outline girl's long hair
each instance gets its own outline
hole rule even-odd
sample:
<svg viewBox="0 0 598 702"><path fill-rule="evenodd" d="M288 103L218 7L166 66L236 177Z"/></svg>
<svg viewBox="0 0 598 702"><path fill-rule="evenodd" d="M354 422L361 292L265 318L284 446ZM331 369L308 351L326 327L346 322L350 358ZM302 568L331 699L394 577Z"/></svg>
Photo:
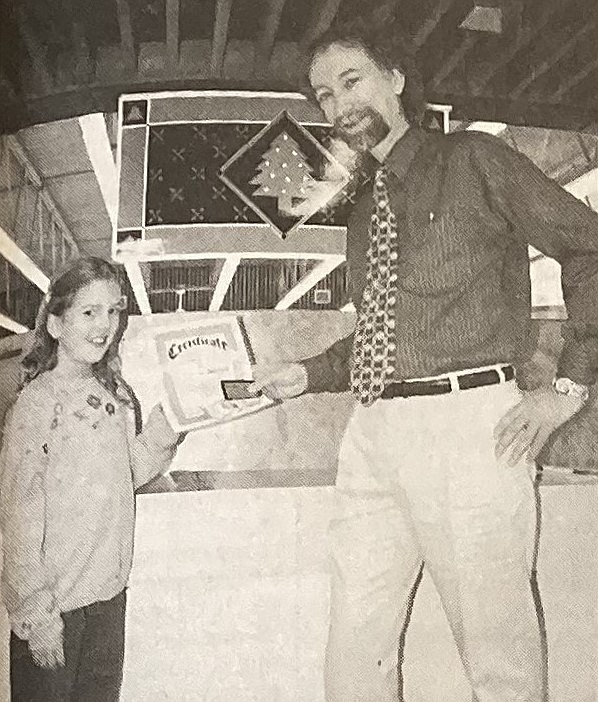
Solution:
<svg viewBox="0 0 598 702"><path fill-rule="evenodd" d="M123 280L122 275L116 266L98 257L83 257L74 260L61 270L51 283L49 290L41 304L37 315L32 347L22 360L23 372L23 386L42 373L56 367L58 342L49 334L47 326L49 314L60 316L72 305L76 293L92 283L99 280L116 283L123 291ZM129 396L127 386L123 383L120 368L119 345L128 323L128 312L125 304L119 313L119 323L114 337L102 359L92 366L93 375L117 398L119 389Z"/></svg>

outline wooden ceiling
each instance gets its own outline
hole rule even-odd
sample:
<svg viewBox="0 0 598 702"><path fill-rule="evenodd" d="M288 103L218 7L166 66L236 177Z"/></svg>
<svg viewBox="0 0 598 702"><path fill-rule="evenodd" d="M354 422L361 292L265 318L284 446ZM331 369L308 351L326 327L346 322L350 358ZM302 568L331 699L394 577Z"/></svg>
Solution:
<svg viewBox="0 0 598 702"><path fill-rule="evenodd" d="M161 90L210 89L298 90L302 83L300 55L307 44L334 20L364 14L378 22L393 17L415 40L429 102L452 105L450 131L489 122L501 138L528 156L550 176L594 208L598 207L598 48L598 6L595 0L475 0L385 0L51 0L0 0L0 135L15 134L0 138L0 330L31 327L45 276L53 273L24 241L35 227L23 224L4 200L14 194L16 209L25 200L5 186L6 143L17 145L35 170L38 184L81 253L109 257L112 232L104 169L98 169L84 137L84 122L90 118L102 145L113 191L117 186L113 154L116 141L116 106L120 94ZM234 253L229 257L130 266L131 312L140 313L143 300L148 312L174 311L181 303L177 288L185 287L184 310L273 308L344 309L348 300L345 265L306 259L247 260ZM20 254L9 260L7 244L30 255L41 269L19 268ZM316 299L316 292L327 292L328 298Z"/></svg>
<svg viewBox="0 0 598 702"><path fill-rule="evenodd" d="M301 85L300 56L305 46L334 20L361 14L379 21L392 16L413 37L426 84L428 101L453 104L452 118L467 121L481 120L582 130L598 121L598 7L595 0L475 0L447 0L158 0L21 0L0 3L0 132L14 132L26 126L96 112L113 112L120 93L160 89L207 88L296 89Z"/></svg>

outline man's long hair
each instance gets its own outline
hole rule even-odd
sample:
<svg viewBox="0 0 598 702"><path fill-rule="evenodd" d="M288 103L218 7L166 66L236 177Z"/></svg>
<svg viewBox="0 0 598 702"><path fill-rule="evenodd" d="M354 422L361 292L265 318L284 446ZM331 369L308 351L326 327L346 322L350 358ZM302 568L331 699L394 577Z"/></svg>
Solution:
<svg viewBox="0 0 598 702"><path fill-rule="evenodd" d="M417 65L415 48L412 42L398 28L398 22L389 17L383 22L369 22L360 17L349 21L335 23L312 43L304 57L304 73L307 78L314 59L332 45L363 49L382 70L398 69L405 79L405 86L400 98L405 117L412 126L421 124L425 109L425 104L423 81Z"/></svg>

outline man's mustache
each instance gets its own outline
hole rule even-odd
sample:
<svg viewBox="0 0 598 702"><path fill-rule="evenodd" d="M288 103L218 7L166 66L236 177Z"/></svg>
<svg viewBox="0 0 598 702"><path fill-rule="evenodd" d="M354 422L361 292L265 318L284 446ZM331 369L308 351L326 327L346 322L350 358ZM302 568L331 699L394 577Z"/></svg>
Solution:
<svg viewBox="0 0 598 702"><path fill-rule="evenodd" d="M384 139L390 131L390 126L379 112L370 107L363 107L348 110L338 116L333 125L334 134L348 144L353 150L362 152L370 149ZM364 122L363 128L356 132L351 130L362 121Z"/></svg>
<svg viewBox="0 0 598 702"><path fill-rule="evenodd" d="M369 107L363 107L361 108L353 108L344 112L337 117L333 125L335 130L342 133L347 129L349 129L363 119L368 118L372 121L374 119L380 114Z"/></svg>

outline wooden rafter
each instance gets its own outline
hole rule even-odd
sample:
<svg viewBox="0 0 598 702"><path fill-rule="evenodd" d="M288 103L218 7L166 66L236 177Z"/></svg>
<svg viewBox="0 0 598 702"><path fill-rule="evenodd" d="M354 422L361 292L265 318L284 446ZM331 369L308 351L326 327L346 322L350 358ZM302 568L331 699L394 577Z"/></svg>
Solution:
<svg viewBox="0 0 598 702"><path fill-rule="evenodd" d="M510 92L510 96L515 99L519 98L525 90L539 78L546 73L572 51L579 42L584 37L591 31L595 31L595 25L593 21L586 23L579 29L559 48L555 51L551 53L550 57L544 60L537 65L533 66L528 73Z"/></svg>
<svg viewBox="0 0 598 702"><path fill-rule="evenodd" d="M220 76L222 72L225 52L228 39L228 30L232 0L217 0L215 17L213 34L211 60L211 72L212 76Z"/></svg>
<svg viewBox="0 0 598 702"><path fill-rule="evenodd" d="M151 315L152 311L146 286L141 268L140 263L133 259L128 260L124 260L125 269L139 308L142 315Z"/></svg>
<svg viewBox="0 0 598 702"><path fill-rule="evenodd" d="M16 14L19 31L22 37L34 71L39 81L44 92L51 92L53 87L54 81L48 69L47 60L47 50L32 30L24 7L22 3L16 4Z"/></svg>
<svg viewBox="0 0 598 702"><path fill-rule="evenodd" d="M0 313L0 327L17 334L25 333L29 331L29 328L21 324L10 317L1 312Z"/></svg>
<svg viewBox="0 0 598 702"><path fill-rule="evenodd" d="M90 162L93 168L112 228L116 228L117 222L118 196L118 180L117 169L113 157L106 121L102 112L81 116L79 122L83 139Z"/></svg>
<svg viewBox="0 0 598 702"><path fill-rule="evenodd" d="M258 75L263 74L266 70L271 57L282 14L286 0L269 0L268 4L269 8L264 24L262 33L256 44L254 64L254 72Z"/></svg>
<svg viewBox="0 0 598 702"><path fill-rule="evenodd" d="M209 311L220 311L227 292L234 277L241 260L240 256L236 255L231 255L225 260L219 275L218 280L211 299L209 307Z"/></svg>
<svg viewBox="0 0 598 702"><path fill-rule="evenodd" d="M4 258L16 268L30 281L45 293L49 287L49 278L37 265L17 244L11 236L0 226L0 250Z"/></svg>
<svg viewBox="0 0 598 702"><path fill-rule="evenodd" d="M553 0L544 10L541 15L533 24L526 27L518 37L514 38L510 45L506 46L487 71L477 80L472 81L472 91L474 95L480 95L495 75L513 59L517 53L529 45L544 28L548 23L556 12L566 7L566 5L574 0Z"/></svg>
<svg viewBox="0 0 598 702"><path fill-rule="evenodd" d="M127 71L136 72L137 60L136 51L131 19L129 0L116 0L117 4L117 13L123 58Z"/></svg>
<svg viewBox="0 0 598 702"><path fill-rule="evenodd" d="M454 4L456 0L439 0L435 5L434 9L430 15L425 19L416 33L413 38L413 42L417 48L418 47L422 46L430 35L439 24Z"/></svg>
<svg viewBox="0 0 598 702"><path fill-rule="evenodd" d="M452 52L448 59L442 63L441 67L434 75L429 83L432 88L436 88L450 75L469 52L476 45L479 35L477 32L468 31L456 50Z"/></svg>
<svg viewBox="0 0 598 702"><path fill-rule="evenodd" d="M550 102L559 102L562 98L565 95L584 80L592 73L598 69L598 59L594 59L594 60L586 64L581 70L565 79L558 87L557 89L550 98Z"/></svg>
<svg viewBox="0 0 598 702"><path fill-rule="evenodd" d="M85 82L91 82L93 74L93 64L92 53L90 47L82 22L73 14L72 29L72 40L74 48L74 54L76 58L76 70L79 76Z"/></svg>
<svg viewBox="0 0 598 702"><path fill-rule="evenodd" d="M176 68L179 62L180 42L179 26L180 4L180 0L166 0L166 58L167 66L172 70Z"/></svg>
<svg viewBox="0 0 598 702"><path fill-rule="evenodd" d="M300 45L301 50L304 52L317 37L329 28L337 13L342 0L318 0L315 5L306 30L301 40Z"/></svg>

